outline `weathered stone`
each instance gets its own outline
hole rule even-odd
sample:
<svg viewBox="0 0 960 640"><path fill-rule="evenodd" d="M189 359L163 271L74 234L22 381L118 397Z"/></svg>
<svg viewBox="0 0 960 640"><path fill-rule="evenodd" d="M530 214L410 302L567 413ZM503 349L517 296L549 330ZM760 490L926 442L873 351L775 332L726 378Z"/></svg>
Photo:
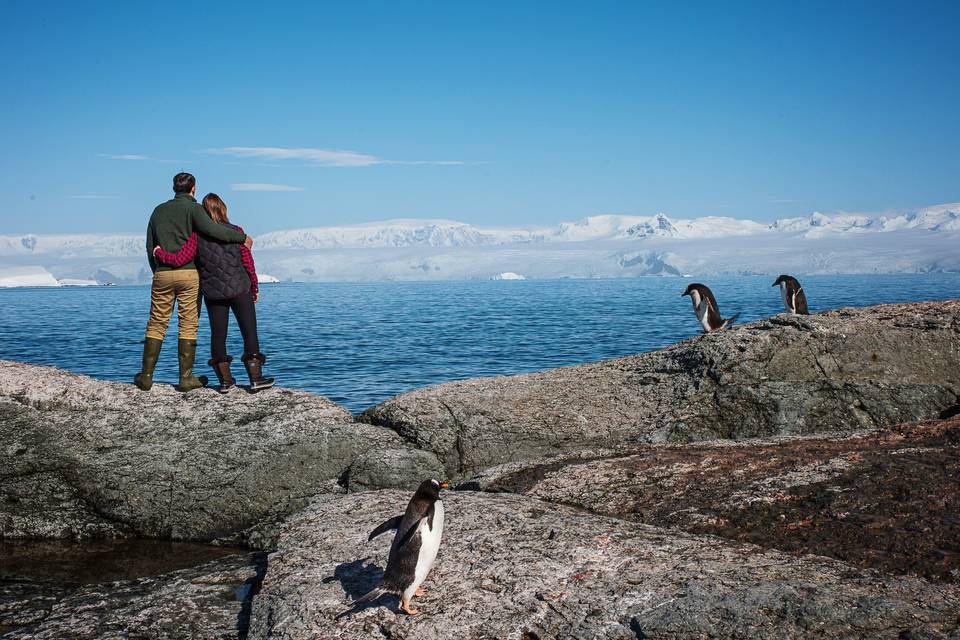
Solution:
<svg viewBox="0 0 960 640"><path fill-rule="evenodd" d="M899 426L843 438L812 437L740 442L716 442L693 445L648 445L626 455L602 454L589 458L571 456L539 462L517 463L488 470L463 486L518 493L554 502L580 506L598 513L695 533L708 533L794 553L830 556L858 566L960 584L960 416L948 420Z"/></svg>
<svg viewBox="0 0 960 640"><path fill-rule="evenodd" d="M403 394L365 412L360 418L395 430L414 446L434 451L453 477L462 478L495 464L590 448L621 448L652 442L685 442L723 438L735 439L830 432L844 433L936 417L960 400L960 301L875 306L861 309L842 309L812 316L784 315L688 340L666 349L642 355L526 375L452 382Z"/></svg>
<svg viewBox="0 0 960 640"><path fill-rule="evenodd" d="M443 494L447 517L440 556L425 585L426 595L415 600L420 616L397 615L395 598L389 596L341 618L355 599L374 586L382 573L391 536L366 542L367 533L384 520L403 511L410 492L378 491L339 497L320 497L307 509L291 517L280 536L278 551L270 554L261 592L254 598L250 637L262 639L354 638L431 639L466 638L778 638L945 638L957 635L960 588L914 578L885 576L852 568L840 562L818 557L800 558L710 536L698 536L622 521L522 496L460 492Z"/></svg>
<svg viewBox="0 0 960 640"><path fill-rule="evenodd" d="M348 491L353 492L384 488L415 489L425 478L445 479L446 472L443 466L432 452L405 447L388 449L371 449L356 458L347 471L346 480Z"/></svg>
<svg viewBox="0 0 960 640"><path fill-rule="evenodd" d="M353 422L350 413L322 397L275 388L252 395L239 389L225 396L208 389L181 395L165 384L143 393L131 385L97 381L50 368L0 361L0 440L6 464L0 466L0 538L82 538L128 535L177 539L207 540L236 532L303 507L311 496L330 487L358 455L376 447L401 447L403 442L391 430Z"/></svg>
<svg viewBox="0 0 960 640"><path fill-rule="evenodd" d="M56 603L68 595L73 590L66 586L44 583L22 582L9 582L0 580L0 634L40 624Z"/></svg>
<svg viewBox="0 0 960 640"><path fill-rule="evenodd" d="M38 585L0 584L0 631L8 631L4 638L12 640L50 640L64 638L80 640L108 638L142 638L148 640L196 638L204 639L245 637L248 626L251 594L264 571L262 554L228 556L199 566L154 577L69 588Z"/></svg>

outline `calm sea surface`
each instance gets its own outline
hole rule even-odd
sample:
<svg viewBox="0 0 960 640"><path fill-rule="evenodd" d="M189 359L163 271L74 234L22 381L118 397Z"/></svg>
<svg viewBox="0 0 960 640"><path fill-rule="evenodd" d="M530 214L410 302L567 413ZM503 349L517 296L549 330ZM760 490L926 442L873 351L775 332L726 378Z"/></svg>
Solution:
<svg viewBox="0 0 960 640"><path fill-rule="evenodd" d="M443 381L526 372L650 351L700 333L689 299L679 297L689 281L678 278L643 278L626 280L497 281L440 283L318 284L264 285L258 309L262 350L268 355L267 374L277 377L279 385L320 393L358 412L396 394ZM128 382L139 369L142 339L149 306L149 290L146 286L54 289L0 289L0 358L52 365L98 378ZM960 274L800 277L812 312L852 305L960 298ZM704 278L716 295L723 317L740 312L740 323L759 319L782 311L778 288L771 287L773 277ZM155 378L161 382L176 382L176 320L172 322ZM206 364L210 332L203 312L197 370L213 377ZM238 329L231 324L230 350L237 357L242 351Z"/></svg>

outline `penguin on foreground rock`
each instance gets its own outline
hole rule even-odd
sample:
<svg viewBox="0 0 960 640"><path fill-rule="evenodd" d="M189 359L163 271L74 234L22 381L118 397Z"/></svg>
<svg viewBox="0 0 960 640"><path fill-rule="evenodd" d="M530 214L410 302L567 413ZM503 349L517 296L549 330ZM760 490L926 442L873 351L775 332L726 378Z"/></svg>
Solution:
<svg viewBox="0 0 960 640"><path fill-rule="evenodd" d="M703 328L705 333L721 330L733 324L739 315L738 314L726 319L721 318L715 297L708 287L699 283L691 283L681 296L690 296L692 301L695 313Z"/></svg>
<svg viewBox="0 0 960 640"><path fill-rule="evenodd" d="M430 479L422 482L409 502L404 514L391 518L378 526L369 534L368 541L387 531L396 530L389 554L386 569L377 587L355 601L352 608L341 615L354 611L361 605L372 601L387 593L399 595L401 599L400 610L409 615L417 615L418 611L410 607L411 599L424 593L421 585L434 564L440 544L444 522L444 510L439 490L449 488L449 483Z"/></svg>
<svg viewBox="0 0 960 640"><path fill-rule="evenodd" d="M798 280L790 275L780 275L773 284L772 286L779 286L784 305L788 312L794 314L805 315L809 314L806 297Z"/></svg>

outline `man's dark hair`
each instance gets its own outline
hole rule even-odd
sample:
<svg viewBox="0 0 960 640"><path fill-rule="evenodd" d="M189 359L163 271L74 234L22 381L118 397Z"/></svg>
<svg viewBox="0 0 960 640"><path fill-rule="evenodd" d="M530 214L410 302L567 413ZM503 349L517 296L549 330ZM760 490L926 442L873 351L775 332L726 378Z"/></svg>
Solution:
<svg viewBox="0 0 960 640"><path fill-rule="evenodd" d="M184 193L189 194L193 189L196 183L195 178L191 173L181 172L174 176L173 181L173 189L176 194Z"/></svg>

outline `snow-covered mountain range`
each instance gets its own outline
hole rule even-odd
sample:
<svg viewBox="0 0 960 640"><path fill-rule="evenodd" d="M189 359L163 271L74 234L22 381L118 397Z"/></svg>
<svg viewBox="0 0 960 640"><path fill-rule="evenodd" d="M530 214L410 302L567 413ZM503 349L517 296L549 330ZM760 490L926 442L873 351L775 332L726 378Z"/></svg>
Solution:
<svg viewBox="0 0 960 640"><path fill-rule="evenodd" d="M834 273L946 271L960 270L960 253L956 249L960 233L960 202L887 215L819 213L767 223L728 217L707 217L674 220L662 213L651 216L601 215L555 225L507 228L478 226L449 220L407 219L343 226L276 231L256 237L254 250L260 270L284 280L395 280L489 278L508 272L531 278L566 277L624 277L646 275L769 273ZM149 281L142 235L27 235L0 237L0 270L39 266L61 280L69 278L115 283L133 283Z"/></svg>
<svg viewBox="0 0 960 640"><path fill-rule="evenodd" d="M874 216L855 214L828 215L815 213L805 217L781 219L769 224L727 217L707 217L672 220L662 212L652 216L603 215L588 217L577 222L564 222L552 227L490 228L452 221L407 219L347 226L310 228L268 233L258 238L258 249L277 249L374 248L426 246L433 247L457 247L549 242L579 242L597 240L640 240L649 238L703 239L783 233L800 234L807 238L836 233L921 229L935 231L960 231L960 203L931 207L903 214Z"/></svg>

